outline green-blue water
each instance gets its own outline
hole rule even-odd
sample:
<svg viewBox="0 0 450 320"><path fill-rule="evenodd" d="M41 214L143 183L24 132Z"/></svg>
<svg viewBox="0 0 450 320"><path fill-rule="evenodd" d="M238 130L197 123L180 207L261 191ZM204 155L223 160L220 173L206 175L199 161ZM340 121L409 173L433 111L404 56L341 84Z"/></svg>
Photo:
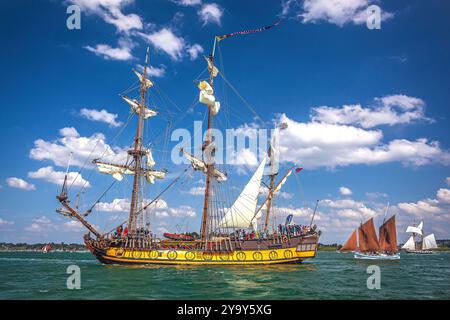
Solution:
<svg viewBox="0 0 450 320"><path fill-rule="evenodd" d="M352 254L340 254L333 252L319 252L317 257L299 265L288 265L256 267L133 267L100 265L89 253L75 253L53 252L48 254L29 252L0 252L0 299L450 299L450 253L437 253L430 255L415 255L403 254L399 261L363 261L353 259ZM67 277L66 268L73 264L79 265L81 272L81 290L69 290L66 286ZM369 290L366 284L368 276L367 267L372 264L379 265L381 272L381 290Z"/></svg>

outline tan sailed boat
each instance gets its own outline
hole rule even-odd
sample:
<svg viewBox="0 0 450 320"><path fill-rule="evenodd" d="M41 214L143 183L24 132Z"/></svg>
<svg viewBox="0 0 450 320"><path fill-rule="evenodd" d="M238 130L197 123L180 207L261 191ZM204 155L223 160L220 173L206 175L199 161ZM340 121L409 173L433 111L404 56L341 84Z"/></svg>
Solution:
<svg viewBox="0 0 450 320"><path fill-rule="evenodd" d="M81 222L90 232L84 236L84 243L100 262L107 264L151 264L174 265L250 265L294 263L315 257L320 233L311 219L309 226L300 226L289 223L270 227L270 219L275 209L273 203L289 176L297 171L294 166L278 179L278 172L275 168L275 145L270 145L268 155L264 156L256 170L235 201L228 207L219 207L219 197L223 189L227 187L227 174L219 169L213 161L205 161L205 155L198 157L184 150L180 150L190 164L181 175L174 179L159 195L149 202L145 200L142 194L142 184L147 183L151 185L166 178L166 171L157 168L151 150L143 143L143 131L147 121L158 117L158 112L146 105L146 94L154 87L154 82L148 78L148 49L143 73L135 71L140 84L140 99L122 98L131 106L131 112L138 116L133 146L128 151L127 163L117 164L98 159L94 161L100 173L108 174L120 182L127 175L133 177L129 215L128 220L108 233L102 233L86 220L92 209L82 214L77 207L72 207L69 201L67 183L67 175L61 192L57 197L64 208L57 211ZM187 235L166 233L170 239L157 238L143 217L149 209L153 208L165 192L176 184L188 169L203 174L206 180L204 193L200 235L197 239ZM221 74L214 64L214 54L217 42L224 38L216 37L212 54L205 57L210 78L198 82L199 102L208 107L208 129L203 145L203 152L215 150L212 137L213 121L219 114L220 104L214 95L214 79ZM268 193L263 202L259 201L262 184L268 163L270 167L268 178ZM257 226L257 221L264 222Z"/></svg>
<svg viewBox="0 0 450 320"><path fill-rule="evenodd" d="M378 259L391 260L400 259L400 254L398 253L395 216L395 215L383 222L379 229L379 240L376 232L373 217L361 224L359 228L353 231L351 235L339 251L342 252L353 252L355 258L360 259L380 260Z"/></svg>

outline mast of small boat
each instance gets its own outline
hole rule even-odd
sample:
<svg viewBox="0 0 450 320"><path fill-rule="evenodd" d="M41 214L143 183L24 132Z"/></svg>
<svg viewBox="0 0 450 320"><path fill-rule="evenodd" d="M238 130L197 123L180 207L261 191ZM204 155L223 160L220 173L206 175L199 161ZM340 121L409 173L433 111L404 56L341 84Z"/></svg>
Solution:
<svg viewBox="0 0 450 320"><path fill-rule="evenodd" d="M206 244L208 229L207 231L208 210L210 195L210 188L211 180L214 168L212 158L214 154L214 150L211 150L210 155L211 156L206 163L206 178L204 198L204 204L202 217L201 234L201 240ZM212 136L213 115L212 112L213 105L208 105L208 119L207 130L204 144L202 148L202 152L203 152L210 147ZM211 56L209 57L211 64L211 68L208 68L209 72L209 83L212 89L213 88L214 78L214 57L217 41L217 37L215 37L214 40L213 50Z"/></svg>
<svg viewBox="0 0 450 320"><path fill-rule="evenodd" d="M148 89L146 84L147 78L147 70L149 54L149 47L147 47L146 57L141 81L140 82L140 107L138 113L138 122L134 142L134 148L128 151L128 154L134 158L134 171L132 195L129 216L128 230L131 235L135 235L137 228L137 221L136 223L137 216L140 211L141 199L140 200L141 194L140 190L142 170L141 167L142 159L146 154L143 148L143 135L145 112L145 101L147 90Z"/></svg>

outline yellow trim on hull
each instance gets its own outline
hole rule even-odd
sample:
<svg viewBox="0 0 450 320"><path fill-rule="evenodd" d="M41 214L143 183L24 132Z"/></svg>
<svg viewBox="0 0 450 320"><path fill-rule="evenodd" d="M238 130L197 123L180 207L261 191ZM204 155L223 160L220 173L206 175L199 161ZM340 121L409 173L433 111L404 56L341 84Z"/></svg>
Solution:
<svg viewBox="0 0 450 320"><path fill-rule="evenodd" d="M297 252L296 248L290 248L267 250L248 250L228 252L206 252L190 250L162 249L164 250L138 250L115 248L108 248L105 256L100 256L99 258L112 263L143 264L160 264L183 265L250 265L275 264L297 262L307 258L315 258L316 250L301 251Z"/></svg>

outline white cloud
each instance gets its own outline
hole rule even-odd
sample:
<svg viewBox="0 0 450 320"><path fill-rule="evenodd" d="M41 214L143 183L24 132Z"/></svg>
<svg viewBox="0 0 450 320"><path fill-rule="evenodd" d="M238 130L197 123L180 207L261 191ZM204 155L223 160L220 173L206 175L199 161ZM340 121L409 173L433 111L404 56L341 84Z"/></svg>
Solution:
<svg viewBox="0 0 450 320"><path fill-rule="evenodd" d="M189 195L200 196L204 195L205 189L205 187L204 187L198 186L200 187L193 187L189 189L186 193L191 194Z"/></svg>
<svg viewBox="0 0 450 320"><path fill-rule="evenodd" d="M438 142L434 141L430 142L426 139L422 138L412 141L404 139L396 139L385 144L381 143L382 134L381 130L366 130L352 126L314 122L302 123L289 119L286 115L282 115L279 121L287 124L287 129L280 131L280 158L282 162L291 162L296 163L300 161L301 165L310 168L325 167L332 168L357 164L378 164L392 162L400 162L406 165L418 166L436 163L450 164L450 154L441 148Z"/></svg>
<svg viewBox="0 0 450 320"><path fill-rule="evenodd" d="M57 226L52 223L50 219L45 216L42 216L36 219L33 219L33 223L25 228L25 232L26 231L34 233L44 233L52 230L56 230Z"/></svg>
<svg viewBox="0 0 450 320"><path fill-rule="evenodd" d="M9 177L11 178L7 178L6 181L7 185L14 188L17 188L29 191L34 190L36 190L36 187L32 184L22 179L15 177Z"/></svg>
<svg viewBox="0 0 450 320"><path fill-rule="evenodd" d="M202 0L173 0L171 1L179 5L186 6L196 6L201 4L202 2Z"/></svg>
<svg viewBox="0 0 450 320"><path fill-rule="evenodd" d="M132 48L128 46L124 46L115 48L112 48L111 46L103 44L99 44L94 47L89 46L85 46L86 49L106 59L116 60L120 60L123 61L132 59L133 57L131 53Z"/></svg>
<svg viewBox="0 0 450 320"><path fill-rule="evenodd" d="M102 122L106 123L113 127L119 127L121 124L121 122L117 121L118 115L116 114L109 113L107 110L103 109L101 110L84 108L80 110L80 115L88 120Z"/></svg>
<svg viewBox="0 0 450 320"><path fill-rule="evenodd" d="M63 228L65 231L74 232L79 232L85 230L85 228L79 221L71 220L69 221L68 221L63 224ZM97 227L96 229L98 229Z"/></svg>
<svg viewBox="0 0 450 320"><path fill-rule="evenodd" d="M184 205L174 208L170 207L164 199L159 199L150 205L147 210L156 216L161 218L168 217L195 217L195 210L189 206L184 206ZM97 211L106 212L128 212L130 209L130 201L127 199L114 199L111 203L103 202L98 203L95 207ZM149 204L152 200L146 200L143 204Z"/></svg>
<svg viewBox="0 0 450 320"><path fill-rule="evenodd" d="M198 44L195 44L191 46L187 49L187 51L189 55L191 60L193 60L197 59L198 56L204 52L204 51L203 47Z"/></svg>
<svg viewBox="0 0 450 320"><path fill-rule="evenodd" d="M292 199L294 195L291 193L286 192L282 191L280 191L276 193L276 196L283 199ZM263 186L261 189L260 194L263 195L268 195L269 189L267 187Z"/></svg>
<svg viewBox="0 0 450 320"><path fill-rule="evenodd" d="M78 5L83 11L89 14L93 13L101 17L106 22L115 26L117 31L126 33L134 29L138 30L143 28L143 24L141 18L136 14L129 14L127 15L122 12L123 8L134 3L134 0L69 0L74 4Z"/></svg>
<svg viewBox="0 0 450 320"><path fill-rule="evenodd" d="M48 166L39 169L33 172L28 172L28 178L39 179L61 186L62 186L64 181L65 175L66 173L62 171L54 171L54 168L52 166ZM67 179L67 183L70 187L72 185L76 187L80 187L84 186L87 188L91 186L89 182L83 179L82 175L75 172L68 172Z"/></svg>
<svg viewBox="0 0 450 320"><path fill-rule="evenodd" d="M303 23L311 23L326 22L342 26L348 23L352 23L356 25L365 24L369 15L366 10L372 4L376 4L377 0L304 0L302 4L300 0L284 0L282 3L282 15L285 16L292 13L297 17L301 19ZM394 16L393 14L382 10L382 20L386 20Z"/></svg>
<svg viewBox="0 0 450 320"><path fill-rule="evenodd" d="M175 35L171 29L165 27L158 31L156 31L150 34L138 33L149 42L156 48L163 51L169 55L172 59L176 60L180 60L182 57L183 51L185 47L185 43L184 39Z"/></svg>
<svg viewBox="0 0 450 320"><path fill-rule="evenodd" d="M16 222L12 221L5 220L1 218L0 219L0 227L5 226L14 225L15 223Z"/></svg>
<svg viewBox="0 0 450 320"><path fill-rule="evenodd" d="M101 158L110 162L125 163L127 156L126 150L116 147L112 147L105 143L105 135L97 133L89 137L84 137L80 136L76 129L72 127L66 127L59 130L61 137L54 141L46 141L40 138L34 142L34 148L30 149L29 157L36 160L51 160L55 165L66 168L71 154L72 153L71 165L81 167L94 168L90 162L92 159Z"/></svg>
<svg viewBox="0 0 450 320"><path fill-rule="evenodd" d="M203 25L205 25L209 23L215 23L219 25L221 24L221 19L224 10L217 4L215 3L212 3L208 4L204 4L198 12L198 14L200 18L203 23Z"/></svg>
<svg viewBox="0 0 450 320"><path fill-rule="evenodd" d="M345 196L352 195L352 191L349 188L345 187L341 187L340 186L339 191L340 194Z"/></svg>
<svg viewBox="0 0 450 320"><path fill-rule="evenodd" d="M166 72L166 67L163 65L158 66L160 67L148 66L147 69L147 74L148 76L157 77L164 77ZM140 72L143 72L145 66L138 64L137 67Z"/></svg>
<svg viewBox="0 0 450 320"><path fill-rule="evenodd" d="M381 125L387 125L404 124L419 120L431 121L424 116L424 111L425 103L421 99L404 95L390 95L375 99L376 103L375 106L366 108L359 104L349 105L345 105L339 108L324 106L313 108L312 121L334 124L348 124L357 125L366 128L370 128Z"/></svg>

